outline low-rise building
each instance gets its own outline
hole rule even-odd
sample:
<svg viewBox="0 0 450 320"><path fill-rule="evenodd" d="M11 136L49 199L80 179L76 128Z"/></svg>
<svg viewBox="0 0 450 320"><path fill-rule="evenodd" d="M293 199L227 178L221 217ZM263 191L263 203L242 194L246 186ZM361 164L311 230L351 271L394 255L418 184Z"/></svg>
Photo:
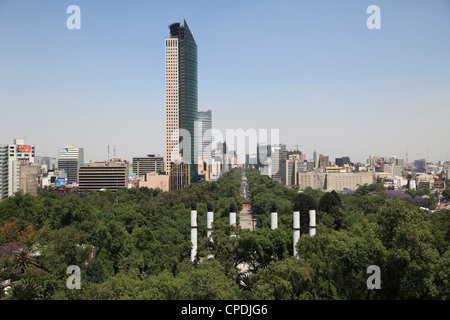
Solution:
<svg viewBox="0 0 450 320"><path fill-rule="evenodd" d="M403 166L395 165L385 165L382 167L384 173L388 173L393 177L401 177L403 174Z"/></svg>
<svg viewBox="0 0 450 320"><path fill-rule="evenodd" d="M145 177L145 180L139 180L138 183L139 188L144 187L146 187L154 189L158 188L162 190L163 191L169 191L169 188L170 176L153 172L151 173L147 173Z"/></svg>
<svg viewBox="0 0 450 320"><path fill-rule="evenodd" d="M153 154L150 154L145 157L133 157L132 166L132 171L138 175L136 176L144 176L148 173L160 173L164 172L164 158L161 156L157 156Z"/></svg>
<svg viewBox="0 0 450 320"><path fill-rule="evenodd" d="M331 174L327 174L326 179L326 183L325 190L335 190L335 191L348 189L355 190L360 186L367 184L373 184L373 173L333 173Z"/></svg>
<svg viewBox="0 0 450 320"><path fill-rule="evenodd" d="M298 180L298 185L300 190L310 187L313 189L320 190L324 190L325 184L326 174L324 173L308 172L298 172L297 175L298 175L297 182Z"/></svg>
<svg viewBox="0 0 450 320"><path fill-rule="evenodd" d="M417 190L429 189L431 190L432 183L430 182L432 181L427 180L423 180L419 179L417 183Z"/></svg>
<svg viewBox="0 0 450 320"><path fill-rule="evenodd" d="M354 190L363 185L373 183L373 174L369 172L353 173L342 172L330 173L324 173L309 172L305 173L298 173L298 181L299 189L305 189L306 187L310 187L314 189L325 190L329 191L336 190L334 191L349 189Z"/></svg>
<svg viewBox="0 0 450 320"><path fill-rule="evenodd" d="M444 181L441 179L437 179L433 182L432 187L434 191L442 192L445 189L446 185Z"/></svg>
<svg viewBox="0 0 450 320"><path fill-rule="evenodd" d="M81 164L79 169L78 182L78 191L98 191L101 189L108 189L112 191L116 191L121 188L127 188L128 184L128 166L126 163L117 161L108 161L104 162L98 162Z"/></svg>

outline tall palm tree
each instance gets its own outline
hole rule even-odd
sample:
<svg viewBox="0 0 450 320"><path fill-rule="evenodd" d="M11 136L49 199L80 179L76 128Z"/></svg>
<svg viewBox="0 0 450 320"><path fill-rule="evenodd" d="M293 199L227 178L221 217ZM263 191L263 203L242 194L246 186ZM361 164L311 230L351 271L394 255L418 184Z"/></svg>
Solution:
<svg viewBox="0 0 450 320"><path fill-rule="evenodd" d="M16 255L13 268L13 273L21 275L30 270L34 268L38 267L38 263L36 259L37 258L32 257L27 250L22 250L21 252Z"/></svg>
<svg viewBox="0 0 450 320"><path fill-rule="evenodd" d="M41 291L41 287L32 279L25 279L20 282L12 286L8 293L10 300L37 300L42 296Z"/></svg>

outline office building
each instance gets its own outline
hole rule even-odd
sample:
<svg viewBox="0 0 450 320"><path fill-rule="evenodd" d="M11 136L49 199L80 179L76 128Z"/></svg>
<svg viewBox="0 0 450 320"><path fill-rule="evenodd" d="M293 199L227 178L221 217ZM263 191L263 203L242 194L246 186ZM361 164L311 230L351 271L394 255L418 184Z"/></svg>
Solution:
<svg viewBox="0 0 450 320"><path fill-rule="evenodd" d="M417 172L422 173L426 171L426 160L424 159L418 159L420 160L415 160L414 165L415 163L416 171Z"/></svg>
<svg viewBox="0 0 450 320"><path fill-rule="evenodd" d="M389 163L392 165L398 165L402 166L406 163L404 163L404 159L400 158L398 158L398 157L394 155L395 156L390 157L389 159Z"/></svg>
<svg viewBox="0 0 450 320"><path fill-rule="evenodd" d="M166 172L170 174L171 163L182 161L190 164L194 164L197 159L195 159L195 124L198 114L198 93L197 46L192 33L185 20L183 25L179 23L174 23L169 26L170 32L170 37L165 38L165 63L166 127ZM194 178L196 166L192 165L190 168L191 172L189 177ZM180 137L183 135L182 129L186 130L190 135L189 139ZM183 140L183 147L180 147L180 138Z"/></svg>
<svg viewBox="0 0 450 320"><path fill-rule="evenodd" d="M230 170L231 167L230 164L228 152L228 148L226 142L222 142L224 143L218 143L219 152L222 156L222 163L221 170L222 172L226 172Z"/></svg>
<svg viewBox="0 0 450 320"><path fill-rule="evenodd" d="M40 171L39 166L35 164L30 163L25 160L19 160L20 168L20 190L25 194L29 194L37 197L38 191L38 187L39 185L38 178Z"/></svg>
<svg viewBox="0 0 450 320"><path fill-rule="evenodd" d="M319 154L319 161L318 166L319 168L323 168L324 169L330 165L329 162L329 156L324 156L326 155Z"/></svg>
<svg viewBox="0 0 450 320"><path fill-rule="evenodd" d="M286 145L281 145L279 152L280 180L281 183L285 185L292 185L292 181L296 180L296 174L294 174L295 178L291 178L291 182L288 183L286 179L288 167L287 169L287 162L285 162L289 159L294 160L305 160L305 156L307 156L300 151L301 150L295 149L286 149Z"/></svg>
<svg viewBox="0 0 450 320"><path fill-rule="evenodd" d="M428 180L423 180L419 179L417 182L417 190L430 189L431 191L432 187L432 182Z"/></svg>
<svg viewBox="0 0 450 320"><path fill-rule="evenodd" d="M210 181L210 166L208 162L208 157L204 156L199 156L198 158L197 169L198 167L197 173L197 177L196 181L199 182Z"/></svg>
<svg viewBox="0 0 450 320"><path fill-rule="evenodd" d="M309 172L314 171L314 170L316 166L317 162L313 160L307 160L306 165L306 171Z"/></svg>
<svg viewBox="0 0 450 320"><path fill-rule="evenodd" d="M314 189L321 190L330 191L334 190L336 191L348 189L355 190L360 186L373 183L373 174L369 172L357 173L344 173L338 172L334 173L298 172L298 184L300 190L310 187Z"/></svg>
<svg viewBox="0 0 450 320"><path fill-rule="evenodd" d="M435 179L433 183L432 182L432 187L433 191L442 192L446 187L446 185L444 181L443 180L439 178L440 179Z"/></svg>
<svg viewBox="0 0 450 320"><path fill-rule="evenodd" d="M398 176L396 177L402 177L403 171L403 166L397 165L384 165L382 168L384 173L390 173L392 177Z"/></svg>
<svg viewBox="0 0 450 320"><path fill-rule="evenodd" d="M8 145L0 145L0 199L2 199L8 197L8 149L9 151Z"/></svg>
<svg viewBox="0 0 450 320"><path fill-rule="evenodd" d="M212 160L210 175L210 180L215 181L217 181L219 178L221 174L221 172L222 158L218 156L214 156Z"/></svg>
<svg viewBox="0 0 450 320"><path fill-rule="evenodd" d="M369 172L365 172L363 173L335 173L327 174L325 182L326 182L325 186L325 190L329 191L333 190L337 191L346 189L355 190L360 186L367 184L373 184L373 174Z"/></svg>
<svg viewBox="0 0 450 320"><path fill-rule="evenodd" d="M288 152L285 144L282 144L279 153L280 173L280 182L285 185L288 185L286 175L287 177L287 166L286 162L288 158Z"/></svg>
<svg viewBox="0 0 450 320"><path fill-rule="evenodd" d="M139 180L138 184L139 188L145 187L153 189L159 188L163 191L169 191L169 181L170 177L169 175L165 175L154 172L149 172L151 173L146 173L145 178L144 180Z"/></svg>
<svg viewBox="0 0 450 320"><path fill-rule="evenodd" d="M164 164L164 160L162 156L157 156L153 154L150 154L145 157L133 157L132 166L132 172L139 176L144 176L148 173L162 173L165 169Z"/></svg>
<svg viewBox="0 0 450 320"><path fill-rule="evenodd" d="M281 182L281 173L280 158L280 154L282 145L273 145L272 144L271 149L272 147L271 156L269 160L270 165L268 175L274 180L278 182Z"/></svg>
<svg viewBox="0 0 450 320"><path fill-rule="evenodd" d="M367 160L367 164L370 166L374 166L379 164L380 162L380 158L377 156L372 157L370 154L369 157Z"/></svg>
<svg viewBox="0 0 450 320"><path fill-rule="evenodd" d="M271 165L271 148L270 144L267 144L263 143L261 144L257 144L257 165L259 170L262 175L267 175L271 176L271 169L270 171Z"/></svg>
<svg viewBox="0 0 450 320"><path fill-rule="evenodd" d="M295 185L297 184L297 166L298 160L285 160L285 165L283 166L287 169L285 169L285 177L281 180L285 180L284 181L281 182L288 186Z"/></svg>
<svg viewBox="0 0 450 320"><path fill-rule="evenodd" d="M280 153L283 153L283 145L279 145L277 144L273 145L266 143L258 143L257 145L256 166L259 170L262 175L268 175L272 179L276 181L281 182L281 172Z"/></svg>
<svg viewBox="0 0 450 320"><path fill-rule="evenodd" d="M79 169L78 182L78 191L98 191L101 189L108 189L112 191L116 191L121 188L127 188L128 184L128 177L129 175L127 163L116 161L108 161L102 162L81 164Z"/></svg>
<svg viewBox="0 0 450 320"><path fill-rule="evenodd" d="M298 172L307 172L307 165L305 161L301 159L301 154L290 154L284 164L285 170L285 176L283 180L285 185L287 186L298 185Z"/></svg>
<svg viewBox="0 0 450 320"><path fill-rule="evenodd" d="M326 175L325 173L307 172L298 172L297 175L298 175L297 179L299 188L299 190L302 190L308 187L311 187L312 189L319 190L324 190L325 186L325 181Z"/></svg>
<svg viewBox="0 0 450 320"><path fill-rule="evenodd" d="M66 172L68 181L69 184L73 184L78 182L78 173L80 164L84 162L84 149L76 147L73 145L67 145L63 148L58 149L57 168Z"/></svg>
<svg viewBox="0 0 450 320"><path fill-rule="evenodd" d="M196 142L195 144L197 148L197 158L202 157L207 157L207 159L209 166L212 164L212 150L211 146L212 140L212 113L210 109L206 111L199 111L197 116L195 136L196 138Z"/></svg>
<svg viewBox="0 0 450 320"><path fill-rule="evenodd" d="M35 163L40 165L42 169L43 167L45 171L46 172L51 171L57 168L57 158L50 157L36 156L35 159Z"/></svg>
<svg viewBox="0 0 450 320"><path fill-rule="evenodd" d="M176 163L171 163L170 169L170 173L169 186L170 191L181 190L187 185L189 185L191 181L190 175L191 171L191 165L189 164L180 163L174 164Z"/></svg>
<svg viewBox="0 0 450 320"><path fill-rule="evenodd" d="M450 162L445 162L443 165L443 170L445 171L445 175L446 179L450 179Z"/></svg>
<svg viewBox="0 0 450 320"><path fill-rule="evenodd" d="M335 162L336 166L340 167L344 167L345 164L349 165L351 164L350 159L349 157L342 157L340 158L335 158Z"/></svg>
<svg viewBox="0 0 450 320"><path fill-rule="evenodd" d="M28 163L33 164L35 161L35 145L25 145L25 139L15 139L13 144L8 144L8 197L12 196L21 189L21 164Z"/></svg>

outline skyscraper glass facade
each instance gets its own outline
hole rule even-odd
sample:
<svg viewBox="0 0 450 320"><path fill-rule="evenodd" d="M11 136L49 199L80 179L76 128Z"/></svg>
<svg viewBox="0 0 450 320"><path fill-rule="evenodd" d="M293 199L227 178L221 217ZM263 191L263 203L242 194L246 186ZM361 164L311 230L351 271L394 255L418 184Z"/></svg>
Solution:
<svg viewBox="0 0 450 320"><path fill-rule="evenodd" d="M195 121L197 120L198 104L198 79L197 56L197 44L185 20L183 25L179 23L174 23L169 26L170 32L170 38L166 38L166 163L166 167L170 172L170 162L174 161L173 154L177 152L177 146L173 145L170 138L171 133L177 129L183 129L188 131L190 135L190 150L179 150L182 162L193 164L197 162L194 158L196 148L195 129ZM168 50L168 45L172 46L176 44L177 48L173 50ZM191 165L192 172L191 177L194 177L195 171L195 166ZM174 126L169 125L174 124L169 121L175 121ZM169 79L174 76L177 79ZM172 88L174 84L176 88Z"/></svg>
<svg viewBox="0 0 450 320"><path fill-rule="evenodd" d="M196 141L196 145L198 149L198 156L208 157L208 165L210 166L212 163L211 147L212 139L212 113L210 109L206 111L199 111L197 120Z"/></svg>

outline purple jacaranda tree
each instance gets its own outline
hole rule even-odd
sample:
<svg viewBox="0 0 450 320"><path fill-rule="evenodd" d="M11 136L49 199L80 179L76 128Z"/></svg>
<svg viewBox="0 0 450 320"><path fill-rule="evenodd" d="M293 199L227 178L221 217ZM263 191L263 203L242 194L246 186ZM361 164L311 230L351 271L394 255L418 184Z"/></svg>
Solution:
<svg viewBox="0 0 450 320"><path fill-rule="evenodd" d="M391 196L399 196L402 200L406 201L413 202L413 198L409 195L404 193L403 191L399 190L386 190L386 193Z"/></svg>
<svg viewBox="0 0 450 320"><path fill-rule="evenodd" d="M10 243L0 246L0 256L2 255L6 255L13 256L20 252L24 250L26 250L27 247L24 245L20 246L13 242L10 242Z"/></svg>
<svg viewBox="0 0 450 320"><path fill-rule="evenodd" d="M338 193L353 194L355 191L351 189L343 189L345 190L340 190L336 192Z"/></svg>
<svg viewBox="0 0 450 320"><path fill-rule="evenodd" d="M428 207L428 199L427 197L417 196L414 199L414 203L422 207Z"/></svg>

